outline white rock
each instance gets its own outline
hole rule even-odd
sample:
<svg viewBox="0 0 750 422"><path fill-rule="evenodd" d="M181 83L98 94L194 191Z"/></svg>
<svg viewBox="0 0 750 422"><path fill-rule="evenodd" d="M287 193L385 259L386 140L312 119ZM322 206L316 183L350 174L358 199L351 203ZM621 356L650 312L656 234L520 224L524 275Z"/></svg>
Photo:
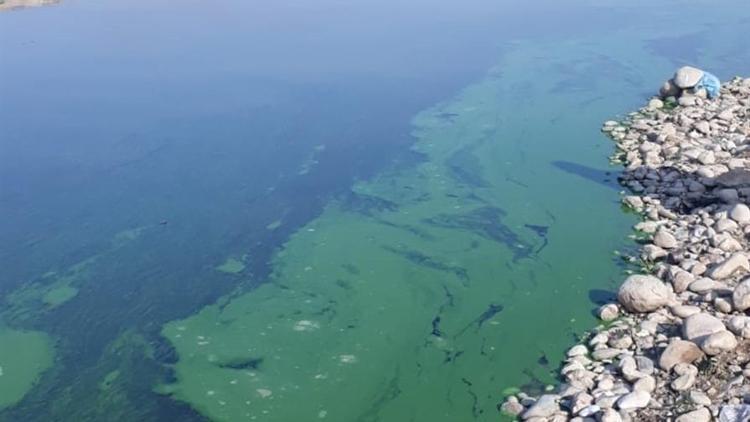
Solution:
<svg viewBox="0 0 750 422"><path fill-rule="evenodd" d="M750 209L746 204L738 203L731 208L729 212L729 217L733 220L741 224L746 224L750 222Z"/></svg>
<svg viewBox="0 0 750 422"><path fill-rule="evenodd" d="M675 422L710 422L712 418L709 410L705 408L701 408L681 415L675 419Z"/></svg>
<svg viewBox="0 0 750 422"><path fill-rule="evenodd" d="M653 376L644 376L636 381L633 385L633 391L643 391L651 393L655 390L656 386L656 382Z"/></svg>
<svg viewBox="0 0 750 422"><path fill-rule="evenodd" d="M568 350L567 355L568 357L583 356L587 354L588 354L588 350L586 346L580 344L575 346L574 346Z"/></svg>
<svg viewBox="0 0 750 422"><path fill-rule="evenodd" d="M615 410L611 408L606 408L608 409L604 409L604 410L600 416L600 422L622 422L622 418L619 413Z"/></svg>
<svg viewBox="0 0 750 422"><path fill-rule="evenodd" d="M684 320L682 330L684 340L685 339L699 344L709 336L714 333L726 330L725 326L718 318L706 313L699 313L689 317Z"/></svg>
<svg viewBox="0 0 750 422"><path fill-rule="evenodd" d="M671 311L674 315L684 319L691 315L701 312L701 308L696 306L686 305L678 305L670 308Z"/></svg>
<svg viewBox="0 0 750 422"><path fill-rule="evenodd" d="M681 375L670 383L671 388L675 391L685 391L692 388L696 381L696 375L693 373L688 373Z"/></svg>
<svg viewBox="0 0 750 422"><path fill-rule="evenodd" d="M692 402L699 405L705 406L709 406L712 404L711 399L703 392L698 390L694 390L689 393L689 397Z"/></svg>
<svg viewBox="0 0 750 422"><path fill-rule="evenodd" d="M651 395L647 392L643 391L635 391L621 397L617 402L618 408L624 410L632 410L647 407L651 399Z"/></svg>
<svg viewBox="0 0 750 422"><path fill-rule="evenodd" d="M720 353L733 350L736 348L738 343L734 335L728 331L720 331L710 335L702 342L701 347L706 354L711 356L720 354Z"/></svg>
<svg viewBox="0 0 750 422"><path fill-rule="evenodd" d="M615 304L610 303L600 307L598 312L599 318L603 321L607 322L615 320L619 315L619 307Z"/></svg>
<svg viewBox="0 0 750 422"><path fill-rule="evenodd" d="M750 338L750 317L743 315L741 316L734 316L729 320L727 325L730 331L739 336L745 338Z"/></svg>
<svg viewBox="0 0 750 422"><path fill-rule="evenodd" d="M672 297L671 291L667 285L657 278L649 275L630 275L621 286L618 292L618 300L624 307L632 312L641 313L654 311L668 304Z"/></svg>

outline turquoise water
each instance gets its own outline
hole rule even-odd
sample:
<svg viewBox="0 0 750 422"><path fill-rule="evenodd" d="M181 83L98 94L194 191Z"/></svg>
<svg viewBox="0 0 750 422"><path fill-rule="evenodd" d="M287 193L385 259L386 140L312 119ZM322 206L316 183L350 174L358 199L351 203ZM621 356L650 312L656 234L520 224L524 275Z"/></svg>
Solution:
<svg viewBox="0 0 750 422"><path fill-rule="evenodd" d="M75 1L0 15L0 208L1 319L0 330L0 419L5 420L416 420L494 420L504 392L519 386L536 390L547 384L564 349L596 322L590 312L611 294L623 271L614 251L632 246L625 240L634 218L619 210L615 168L606 165L612 146L598 131L601 122L640 105L680 63L695 63L723 77L749 73L750 50L743 41L750 14L740 2L633 4L575 2L564 6L542 2L520 7L490 1L471 4L340 2L262 4L230 1L217 4L149 2L95 4Z"/></svg>

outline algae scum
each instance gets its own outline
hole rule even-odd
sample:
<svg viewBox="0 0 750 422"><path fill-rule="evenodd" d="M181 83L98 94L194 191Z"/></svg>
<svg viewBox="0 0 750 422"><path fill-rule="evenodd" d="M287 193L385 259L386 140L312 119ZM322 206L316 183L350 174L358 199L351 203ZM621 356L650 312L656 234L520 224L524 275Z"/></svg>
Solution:
<svg viewBox="0 0 750 422"><path fill-rule="evenodd" d="M356 183L350 194L328 205L322 215L298 231L275 256L270 280L252 292L231 296L189 318L170 323L162 330L180 356L174 368L177 381L160 389L215 420L305 420L364 421L495 420L502 388L528 382L549 382L546 347L554 352L572 338L570 318L547 320L557 313L545 301L554 300L585 313L589 297L569 279L583 274L560 265L567 255L551 249L549 235L566 233L546 204L532 202L527 196L544 185L548 172L561 174L551 167L532 178L517 169L525 160L507 136L517 129L500 118L515 103L502 100L506 91L497 75L469 88L452 101L421 113L414 121L415 150L424 160L414 167L393 169L370 181ZM585 270L587 277L611 275L610 251L604 249ZM612 194L604 188L593 191L592 196ZM593 202L590 207L611 206L603 200ZM561 196L549 195L545 201L562 200ZM558 280L567 284L567 289L557 289ZM508 201L517 194L527 200ZM523 177L533 188L512 177ZM578 241L593 240L582 234Z"/></svg>

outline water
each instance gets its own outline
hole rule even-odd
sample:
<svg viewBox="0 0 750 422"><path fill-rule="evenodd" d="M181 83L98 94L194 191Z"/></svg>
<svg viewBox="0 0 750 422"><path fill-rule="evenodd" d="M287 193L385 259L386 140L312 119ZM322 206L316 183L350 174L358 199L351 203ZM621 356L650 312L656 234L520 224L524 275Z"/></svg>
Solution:
<svg viewBox="0 0 750 422"><path fill-rule="evenodd" d="M750 50L743 41L750 14L741 1L620 5L579 1L563 6L548 1L523 6L487 1L459 4L376 2L225 2L216 4L151 2L107 3L76 1L0 15L0 234L1 238L0 419L5 420L383 420L494 420L503 394L514 387L543 388L566 346L595 323L590 311L610 296L623 272L614 250L631 247L625 238L634 218L619 210L615 170L605 165L612 146L598 132L600 122L641 104L679 63L697 63L724 78L749 73Z"/></svg>

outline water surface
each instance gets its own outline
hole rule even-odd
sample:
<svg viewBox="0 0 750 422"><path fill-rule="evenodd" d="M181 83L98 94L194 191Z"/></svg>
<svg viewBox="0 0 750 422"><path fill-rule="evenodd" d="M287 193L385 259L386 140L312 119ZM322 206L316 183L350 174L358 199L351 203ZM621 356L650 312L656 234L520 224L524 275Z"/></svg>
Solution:
<svg viewBox="0 0 750 422"><path fill-rule="evenodd" d="M619 210L615 169L605 165L612 146L597 132L601 121L639 105L678 64L695 63L724 77L749 72L750 52L743 38L750 16L741 2L629 4L578 1L562 6L550 1L515 7L507 2L442 3L326 2L185 2L177 9L169 2L98 3L78 1L0 15L0 249L2 309L0 331L0 420L415 420L494 420L503 394L514 387L543 388L565 348L595 322L590 312L615 287L623 272L613 250L630 247L625 237L633 219Z"/></svg>

